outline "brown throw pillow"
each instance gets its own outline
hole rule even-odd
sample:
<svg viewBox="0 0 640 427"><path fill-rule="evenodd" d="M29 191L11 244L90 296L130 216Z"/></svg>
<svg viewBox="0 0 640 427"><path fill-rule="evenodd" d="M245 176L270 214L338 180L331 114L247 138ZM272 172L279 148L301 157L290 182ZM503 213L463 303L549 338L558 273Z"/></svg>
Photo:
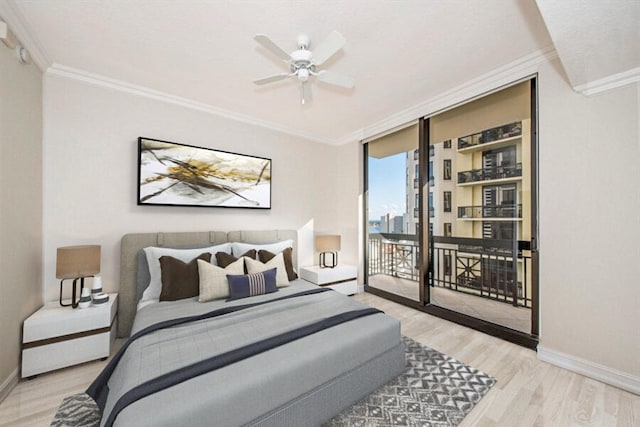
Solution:
<svg viewBox="0 0 640 427"><path fill-rule="evenodd" d="M292 255L292 248L287 248L282 251L286 270L289 281L296 280L298 276L295 271L293 266ZM269 261L277 255L265 250L260 250L258 253L259 260L264 263Z"/></svg>
<svg viewBox="0 0 640 427"><path fill-rule="evenodd" d="M198 296L199 294L199 276L197 264L198 259L209 262L211 258L211 253L207 252L200 255L188 263L186 263L170 256L161 256L159 259L161 270L161 278L162 288L159 301L173 301Z"/></svg>
<svg viewBox="0 0 640 427"><path fill-rule="evenodd" d="M236 257L227 253L223 252L217 252L215 255L217 263L219 267L226 268L230 264L236 261L242 257L248 257L252 259L256 259L256 249L251 249L246 252L240 257Z"/></svg>

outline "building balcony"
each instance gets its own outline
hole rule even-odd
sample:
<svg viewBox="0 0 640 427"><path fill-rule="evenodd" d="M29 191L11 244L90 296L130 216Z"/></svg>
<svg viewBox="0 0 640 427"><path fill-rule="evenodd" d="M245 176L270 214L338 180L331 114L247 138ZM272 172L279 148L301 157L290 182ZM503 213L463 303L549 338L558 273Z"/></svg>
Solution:
<svg viewBox="0 0 640 427"><path fill-rule="evenodd" d="M522 204L503 204L501 205L462 206L458 207L458 219L467 220L522 220Z"/></svg>
<svg viewBox="0 0 640 427"><path fill-rule="evenodd" d="M522 126L521 122L516 122L483 131L478 133L458 138L458 152L475 151L478 149L483 149L488 145L494 148L508 144L514 143L516 139L521 138L522 132Z"/></svg>
<svg viewBox="0 0 640 427"><path fill-rule="evenodd" d="M416 177L413 181L413 187L414 189L418 189L419 187L419 179L417 178Z"/></svg>
<svg viewBox="0 0 640 427"><path fill-rule="evenodd" d="M473 185L477 183L484 183L487 181L501 180L500 181L519 179L522 177L522 163L518 163L514 165L502 165L497 167L476 169L466 171L458 172L458 185Z"/></svg>
<svg viewBox="0 0 640 427"><path fill-rule="evenodd" d="M518 242L518 252L515 257L513 253L513 242L508 240L500 240L431 236L433 243L430 262L431 270L429 274L432 286L502 302L513 306L530 308L532 301L530 292L529 277L526 272L531 270L531 257L522 253L521 249L528 247L526 242ZM419 283L419 273L420 256L417 235L381 234L369 234L368 247L368 277L379 275ZM514 258L521 267L522 275L518 274L518 269L513 262Z"/></svg>

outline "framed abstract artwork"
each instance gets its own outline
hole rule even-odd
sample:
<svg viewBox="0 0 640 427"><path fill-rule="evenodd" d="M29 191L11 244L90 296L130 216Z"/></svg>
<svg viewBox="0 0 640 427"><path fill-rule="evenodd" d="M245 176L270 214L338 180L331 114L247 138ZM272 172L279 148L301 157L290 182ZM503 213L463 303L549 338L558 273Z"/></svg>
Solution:
<svg viewBox="0 0 640 427"><path fill-rule="evenodd" d="M271 159L240 154L141 137L138 137L138 182L137 205L220 207L266 209L271 209L271 181L272 163Z"/></svg>

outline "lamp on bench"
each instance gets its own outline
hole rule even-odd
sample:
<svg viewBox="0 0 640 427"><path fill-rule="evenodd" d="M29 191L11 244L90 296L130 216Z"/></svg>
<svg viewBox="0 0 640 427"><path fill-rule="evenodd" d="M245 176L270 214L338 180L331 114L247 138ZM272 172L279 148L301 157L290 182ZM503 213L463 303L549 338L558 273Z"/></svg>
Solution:
<svg viewBox="0 0 640 427"><path fill-rule="evenodd" d="M61 247L57 249L56 272L56 278L61 279L60 284L60 293L59 302L61 306L71 306L75 309L78 305L80 299L76 300L76 286L79 278L80 280L80 295L84 286L84 277L92 277L100 271L100 251L101 247L98 245L84 245L82 246L73 246ZM73 286L71 303L63 303L62 297L63 291L63 282L68 279L73 279Z"/></svg>
<svg viewBox="0 0 640 427"><path fill-rule="evenodd" d="M338 252L341 246L341 237L338 235L318 235L315 242L317 252L320 252L319 259L319 264L321 268L333 268L337 266L338 258ZM326 259L330 257L330 262Z"/></svg>

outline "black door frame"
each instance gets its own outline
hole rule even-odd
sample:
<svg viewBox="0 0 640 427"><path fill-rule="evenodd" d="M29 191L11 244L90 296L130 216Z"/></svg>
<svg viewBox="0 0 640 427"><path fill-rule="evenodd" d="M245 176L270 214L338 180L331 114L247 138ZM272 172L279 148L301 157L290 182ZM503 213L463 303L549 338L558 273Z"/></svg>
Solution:
<svg viewBox="0 0 640 427"><path fill-rule="evenodd" d="M418 240L420 251L420 279L419 286L420 302L373 287L368 285L368 221L368 144L363 144L364 184L363 210L365 229L363 236L364 257L365 291L398 303L508 341L535 350L538 344L539 326L539 265L538 242L538 113L537 74L514 83L515 84L529 80L531 91L531 195L531 253L532 283L531 334L529 334L435 305L430 302L430 294L427 290L429 285L429 253L433 253L433 243L428 237L428 218L428 214L424 208L424 189L428 189L429 164L428 160L429 134L430 120L423 118L419 118L419 157L420 169L419 178L420 221L418 231ZM429 252L422 249L429 246Z"/></svg>

